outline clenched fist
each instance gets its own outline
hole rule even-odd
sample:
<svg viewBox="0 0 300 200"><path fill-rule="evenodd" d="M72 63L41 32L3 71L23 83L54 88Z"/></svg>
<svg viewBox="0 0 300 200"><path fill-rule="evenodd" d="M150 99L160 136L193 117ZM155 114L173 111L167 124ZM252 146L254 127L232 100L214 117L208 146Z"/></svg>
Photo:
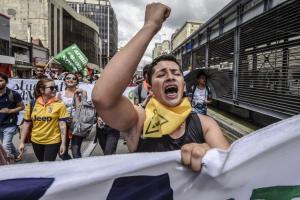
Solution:
<svg viewBox="0 0 300 200"><path fill-rule="evenodd" d="M151 3L146 6L145 17L145 26L152 26L158 31L161 27L163 23L169 16L171 12L171 9L167 6L163 4L159 3Z"/></svg>
<svg viewBox="0 0 300 200"><path fill-rule="evenodd" d="M202 166L201 165L202 159L206 153L210 148L208 144L204 143L200 144L196 143L191 143L189 144L185 144L181 149L181 159L183 164L189 167L194 171L200 171Z"/></svg>

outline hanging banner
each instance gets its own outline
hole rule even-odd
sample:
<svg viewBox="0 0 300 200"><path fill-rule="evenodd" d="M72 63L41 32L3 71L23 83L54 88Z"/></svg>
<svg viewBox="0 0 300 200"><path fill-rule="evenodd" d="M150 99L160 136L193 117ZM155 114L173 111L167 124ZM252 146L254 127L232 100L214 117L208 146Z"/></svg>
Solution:
<svg viewBox="0 0 300 200"><path fill-rule="evenodd" d="M299 171L300 161L300 115L294 117L269 126L244 137L233 143L228 151L223 151L216 149L212 149L207 152L202 161L203 165L201 172L194 172L180 163L180 151L175 151L160 153L139 153L85 158L59 162L48 162L6 166L1 167L0 174L0 199L21 199L26 200L39 199L44 200L61 199L80 200L84 199L93 200L133 200L137 199L146 200L190 200L194 199L213 200L288 200L300 198L300 175Z"/></svg>

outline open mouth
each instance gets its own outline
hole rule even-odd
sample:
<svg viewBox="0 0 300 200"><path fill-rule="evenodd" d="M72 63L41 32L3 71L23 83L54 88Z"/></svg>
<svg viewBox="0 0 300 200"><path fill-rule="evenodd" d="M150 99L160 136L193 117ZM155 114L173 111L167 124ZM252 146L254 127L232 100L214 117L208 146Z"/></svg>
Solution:
<svg viewBox="0 0 300 200"><path fill-rule="evenodd" d="M175 85L169 85L171 86L167 86L165 89L165 93L168 97L172 97L176 96L178 91L178 87Z"/></svg>

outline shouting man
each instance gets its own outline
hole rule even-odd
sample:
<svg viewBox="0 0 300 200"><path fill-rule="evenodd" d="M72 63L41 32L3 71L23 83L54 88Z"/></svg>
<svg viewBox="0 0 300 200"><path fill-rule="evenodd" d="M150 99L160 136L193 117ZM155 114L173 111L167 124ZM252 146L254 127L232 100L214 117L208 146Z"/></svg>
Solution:
<svg viewBox="0 0 300 200"><path fill-rule="evenodd" d="M149 43L154 36L160 29L163 23L169 16L171 11L170 8L160 3L153 3L146 6L145 21L143 27L138 32L121 51L117 53L107 65L101 77L97 82L93 90L92 96L97 112L106 123L112 127L121 131L127 142L128 149L132 152L157 152L181 149L181 155L183 164L189 166L195 171L201 170L201 161L207 150L211 148L217 148L226 149L230 146L225 139L218 125L212 118L191 112L191 106L189 100L183 95L185 84L182 72L178 63L174 57L166 55L157 58L150 64L148 72L148 82L150 85L149 91L153 94L145 109L140 106L135 106L126 98L122 96L123 93L130 81Z"/></svg>

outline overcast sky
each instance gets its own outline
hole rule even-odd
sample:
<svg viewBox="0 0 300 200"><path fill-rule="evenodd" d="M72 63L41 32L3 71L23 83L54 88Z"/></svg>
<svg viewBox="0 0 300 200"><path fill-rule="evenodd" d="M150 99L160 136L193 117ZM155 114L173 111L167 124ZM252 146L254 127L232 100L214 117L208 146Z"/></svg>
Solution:
<svg viewBox="0 0 300 200"><path fill-rule="evenodd" d="M155 42L161 42L165 39L170 40L172 34L175 30L183 25L185 21L194 21L205 22L209 19L232 0L160 0L155 2L160 2L165 4L171 7L172 11L170 16L164 24L162 29L160 31L154 38L148 47L142 62L139 64L143 65L151 61L151 57ZM153 0L110 0L116 14L118 22L119 42L119 47L125 45L134 35L142 26L144 21L144 14L145 8L147 3L155 1Z"/></svg>

